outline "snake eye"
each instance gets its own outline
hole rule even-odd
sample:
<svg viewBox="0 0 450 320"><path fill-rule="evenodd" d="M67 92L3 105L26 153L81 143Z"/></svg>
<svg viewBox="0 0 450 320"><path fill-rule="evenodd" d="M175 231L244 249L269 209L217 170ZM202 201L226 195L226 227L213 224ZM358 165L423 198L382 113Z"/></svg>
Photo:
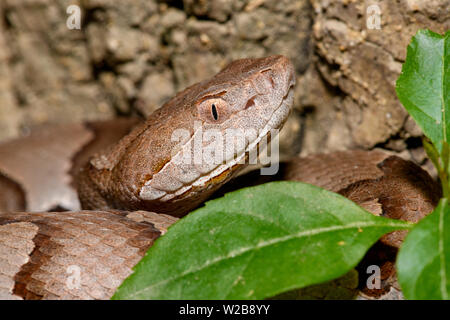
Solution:
<svg viewBox="0 0 450 320"><path fill-rule="evenodd" d="M211 106L212 115L215 121L216 120L217 122L218 118L218 115L216 107L217 106L213 103Z"/></svg>
<svg viewBox="0 0 450 320"><path fill-rule="evenodd" d="M220 98L209 98L197 104L197 110L199 118L206 122L215 124L219 124L227 120L231 114L231 110L230 107L226 101Z"/></svg>

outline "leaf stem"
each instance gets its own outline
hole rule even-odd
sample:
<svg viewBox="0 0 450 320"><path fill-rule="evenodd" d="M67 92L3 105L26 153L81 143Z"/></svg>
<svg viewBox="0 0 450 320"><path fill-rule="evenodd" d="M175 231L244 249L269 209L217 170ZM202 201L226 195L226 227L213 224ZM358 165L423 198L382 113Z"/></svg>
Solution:
<svg viewBox="0 0 450 320"><path fill-rule="evenodd" d="M443 190L443 194L445 198L448 198L449 194L449 183L448 179L449 175L448 168L449 170L449 159L450 149L448 143L445 141L443 141L442 152L442 156L441 154L443 164L443 168L441 169L442 173L440 175Z"/></svg>
<svg viewBox="0 0 450 320"><path fill-rule="evenodd" d="M442 188L443 196L444 198L448 198L450 194L449 181L448 176L449 178L449 168L450 148L447 142L443 140L441 155L438 151L434 145L425 137L423 140L423 145L426 152L430 159L436 167L441 184Z"/></svg>

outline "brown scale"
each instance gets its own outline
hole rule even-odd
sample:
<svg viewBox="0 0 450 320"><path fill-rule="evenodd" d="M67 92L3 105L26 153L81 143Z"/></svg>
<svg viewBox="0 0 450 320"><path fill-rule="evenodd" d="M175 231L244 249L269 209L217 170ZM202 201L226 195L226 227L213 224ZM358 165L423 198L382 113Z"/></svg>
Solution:
<svg viewBox="0 0 450 320"><path fill-rule="evenodd" d="M82 211L78 212L14 213L0 213L0 299L108 299L131 272L134 265L142 258L146 251L153 243L176 219L172 217L144 212L136 212L130 217L127 213L111 211ZM80 272L79 282L73 282L74 268Z"/></svg>

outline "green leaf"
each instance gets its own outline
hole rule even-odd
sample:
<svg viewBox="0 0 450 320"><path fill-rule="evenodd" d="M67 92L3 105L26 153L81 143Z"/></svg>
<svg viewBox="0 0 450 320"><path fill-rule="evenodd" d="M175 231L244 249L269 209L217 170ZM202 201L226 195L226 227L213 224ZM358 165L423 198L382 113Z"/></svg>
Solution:
<svg viewBox="0 0 450 320"><path fill-rule="evenodd" d="M399 253L397 261L397 267L399 282L406 298L411 299L449 299L450 295L450 207L447 199L441 199L441 201L436 209L428 216L422 220L410 231L403 244Z"/></svg>
<svg viewBox="0 0 450 320"><path fill-rule="evenodd" d="M449 95L450 83L450 30L443 36L428 30L419 30L412 40L407 50L407 58L402 68L402 72L397 81L396 90L398 97L409 113L415 120L422 129L424 133L434 144L440 153L442 150L442 141L450 142L450 99Z"/></svg>
<svg viewBox="0 0 450 320"><path fill-rule="evenodd" d="M135 272L126 280L114 295L113 299L258 299L270 297L285 291L327 281L343 275L356 265L371 245L385 233L398 229L409 229L410 223L373 216L349 200L339 195L308 184L283 181L243 189L227 194L222 198L207 202L205 206L193 212L172 226L164 236L157 240L144 257L134 268Z"/></svg>

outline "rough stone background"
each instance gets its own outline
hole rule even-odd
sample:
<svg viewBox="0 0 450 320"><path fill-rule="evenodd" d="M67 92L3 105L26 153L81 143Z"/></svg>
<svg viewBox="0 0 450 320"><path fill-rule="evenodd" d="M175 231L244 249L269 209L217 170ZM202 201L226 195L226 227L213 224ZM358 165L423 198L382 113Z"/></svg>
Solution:
<svg viewBox="0 0 450 320"><path fill-rule="evenodd" d="M395 84L406 56L406 48L412 36L421 28L427 28L442 34L450 28L450 1L446 0L348 1L313 0L314 16L313 36L315 47L313 75L314 81L307 81L311 87L302 105L312 105L313 111L306 119L306 126L316 128L305 135L303 153L318 152L321 148L328 150L339 149L380 147L399 153L420 163L424 163L425 155L421 146L421 130L408 115L396 97ZM380 8L380 29L367 29L368 14L367 9L374 4ZM314 73L318 73L320 78L316 83ZM323 97L322 103L318 103L318 96Z"/></svg>
<svg viewBox="0 0 450 320"><path fill-rule="evenodd" d="M174 0L168 1L146 0L0 0L0 141L26 133L35 126L43 124L110 118L118 115L149 114L178 91L189 85L212 75L233 59L281 53L291 58L297 71L295 109L282 134L282 151L288 154L307 153L340 149L383 147L424 163L424 153L420 146L420 131L397 100L394 85L406 53L406 45L419 28L428 28L441 33L450 28L450 1L442 0L355 1L303 0ZM82 8L82 30L69 30L66 25L67 7L73 3ZM367 7L376 3L381 11L381 29L367 29Z"/></svg>

